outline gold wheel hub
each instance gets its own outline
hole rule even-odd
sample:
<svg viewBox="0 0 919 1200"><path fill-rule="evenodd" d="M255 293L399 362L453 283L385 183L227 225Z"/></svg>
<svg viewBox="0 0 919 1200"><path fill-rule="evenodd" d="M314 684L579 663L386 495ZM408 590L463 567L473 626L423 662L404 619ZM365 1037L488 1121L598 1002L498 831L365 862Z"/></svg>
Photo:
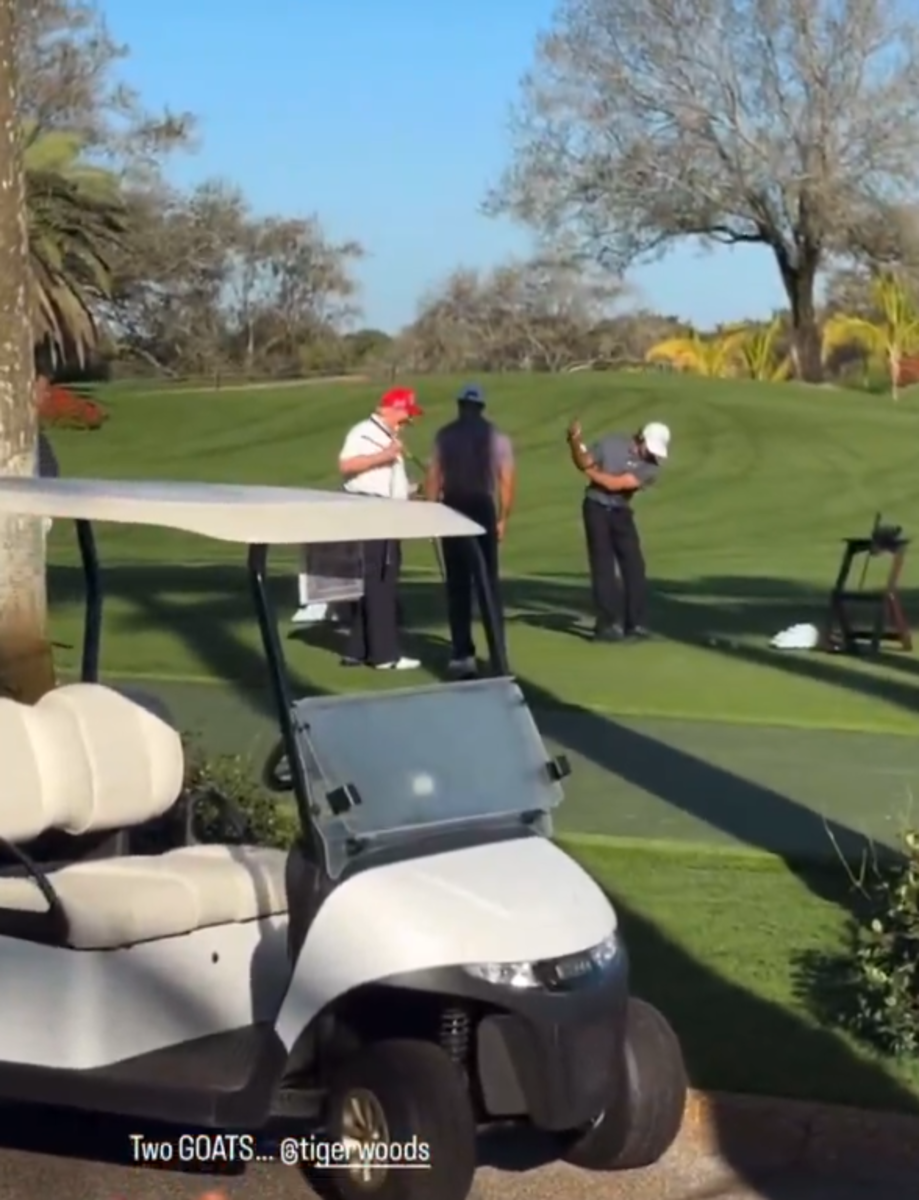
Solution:
<svg viewBox="0 0 919 1200"><path fill-rule="evenodd" d="M352 1089L344 1099L341 1116L341 1136L347 1159L345 1168L354 1184L370 1192L382 1186L388 1174L388 1169L386 1157L389 1139L388 1126L383 1108L376 1096L366 1089Z"/></svg>

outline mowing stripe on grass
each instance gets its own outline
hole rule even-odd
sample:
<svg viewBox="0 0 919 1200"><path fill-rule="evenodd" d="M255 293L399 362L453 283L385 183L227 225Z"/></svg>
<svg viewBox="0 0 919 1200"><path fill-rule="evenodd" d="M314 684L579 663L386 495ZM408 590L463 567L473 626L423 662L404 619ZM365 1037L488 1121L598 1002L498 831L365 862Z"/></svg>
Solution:
<svg viewBox="0 0 919 1200"><path fill-rule="evenodd" d="M858 722L832 721L788 716L783 719L761 720L736 711L696 712L644 705L640 707L626 705L612 706L589 703L571 704L560 699L555 703L542 703L533 706L535 711L549 711L576 714L581 713L602 717L630 719L640 721L645 719L672 722L676 724L716 725L721 724L749 728L765 728L861 734L872 734L902 738L915 736L915 729L866 720ZM120 670L111 673L110 678L128 681L218 687L234 686L238 681L209 675L163 672L137 672ZM77 668L60 668L60 674L68 678L78 675Z"/></svg>
<svg viewBox="0 0 919 1200"><path fill-rule="evenodd" d="M723 865L751 866L755 869L772 869L783 870L787 868L787 861L779 855L754 848L702 842L689 840L657 839L565 831L554 838L561 845L641 854L662 855L684 858L691 856L702 856L716 860Z"/></svg>
<svg viewBox="0 0 919 1200"><path fill-rule="evenodd" d="M838 874L840 882L847 877L852 865L844 860L800 853L779 854L753 847L689 839L684 840L632 837L566 830L555 835L553 840L563 848L569 849L576 854L578 850L628 855L633 858L664 859L675 865L680 863L749 871L784 874L804 871L811 875ZM878 853L883 854L886 848L878 847Z"/></svg>
<svg viewBox="0 0 919 1200"><path fill-rule="evenodd" d="M563 702L582 697L604 713L782 726L811 730L910 732L919 700L919 675L905 657L873 664L769 653L767 639L792 619L820 618L837 564L839 537L868 526L875 510L914 513L919 493L909 447L919 413L900 407L866 407L863 398L799 388L613 373L562 378L504 375L486 381L502 425L518 444L521 469L519 502L503 557L514 660L524 678ZM336 385L299 393L296 388L227 392L218 403L191 404L166 390L158 404L134 403L116 387L99 391L112 406L113 418L100 438L55 434L65 475L86 476L171 477L335 486L334 464L343 428L365 414L374 397L372 387ZM606 655L568 633L590 617L579 511L581 484L564 451L564 426L570 412L579 412L590 429L633 428L641 413L668 419L678 446L661 489L641 502L641 523L652 568L652 616L657 629L669 636L641 651L641 664L622 689L611 678ZM116 570L112 612L128 618L107 626L106 661L152 672L173 666L177 676L208 670L195 646L195 622L206 635L219 599L221 640L229 651L246 597L196 595L198 580L183 584L176 569L184 558L212 558L209 547L160 530L107 529L100 550L107 563L135 559L164 564L161 574ZM163 631L156 653L147 652L143 606L135 597L182 591L184 629L175 637ZM430 417L412 436L420 457L440 417L452 416L458 379L420 379ZM433 559L420 547L411 556L415 586L433 622L439 617ZM74 641L75 604L60 614L60 641ZM337 690L338 682L323 662L321 684ZM906 590L903 602L919 611L919 590ZM294 601L290 566L280 571ZM61 596L73 595L73 579L62 580ZM173 437L178 423L184 431L180 447Z"/></svg>

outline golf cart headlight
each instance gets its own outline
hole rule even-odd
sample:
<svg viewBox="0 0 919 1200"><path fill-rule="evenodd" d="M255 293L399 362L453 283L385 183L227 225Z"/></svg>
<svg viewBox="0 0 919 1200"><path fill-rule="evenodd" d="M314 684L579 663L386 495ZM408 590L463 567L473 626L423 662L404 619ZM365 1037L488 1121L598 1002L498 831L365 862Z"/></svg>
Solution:
<svg viewBox="0 0 919 1200"><path fill-rule="evenodd" d="M619 945L616 932L614 932L589 949L588 954L597 967L605 967L615 959L618 953Z"/></svg>
<svg viewBox="0 0 919 1200"><path fill-rule="evenodd" d="M463 967L466 973L489 984L517 989L532 989L551 986L592 975L595 970L602 970L614 961L619 951L619 943L615 930L600 942L580 953L560 959L535 962L490 963L468 964Z"/></svg>
<svg viewBox="0 0 919 1200"><path fill-rule="evenodd" d="M518 962L516 963L493 963L467 964L464 969L467 973L489 984L521 989L541 987L540 980L536 977L533 962Z"/></svg>

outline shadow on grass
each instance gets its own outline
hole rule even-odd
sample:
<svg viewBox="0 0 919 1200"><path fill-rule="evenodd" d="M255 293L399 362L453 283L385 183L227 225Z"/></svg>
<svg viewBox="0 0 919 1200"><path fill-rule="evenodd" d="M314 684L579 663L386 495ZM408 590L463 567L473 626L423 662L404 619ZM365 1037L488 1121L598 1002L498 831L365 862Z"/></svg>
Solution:
<svg viewBox="0 0 919 1200"><path fill-rule="evenodd" d="M843 946L835 950L808 950L794 955L792 961L793 993L797 1001L825 1027L847 1030L855 1037L871 1046L878 1039L868 1036L862 1005L864 999L864 980L857 978L855 965L860 943L857 926L853 922L848 928ZM878 998L879 1007L884 999Z"/></svg>
<svg viewBox="0 0 919 1200"><path fill-rule="evenodd" d="M856 1055L837 1035L719 975L692 957L656 925L630 907L612 890L609 896L619 912L629 948L635 991L664 1011L680 1036L693 1087L743 1093L750 1090L751 1077L755 1079L757 1092L832 1103L919 1113L919 1098L878 1065ZM829 879L815 890L827 896L840 882Z"/></svg>
<svg viewBox="0 0 919 1200"><path fill-rule="evenodd" d="M652 624L663 637L710 653L860 693L915 712L919 707L919 658L892 650L875 662L886 670L904 676L903 681L864 669L865 661L814 653L800 654L772 651L766 643L778 630L797 621L821 622L826 610L827 591L778 580L726 576L687 581L655 580L652 595ZM139 616L136 632L141 633L147 596L169 607L170 621L196 655L247 692L265 690L264 666L241 647L238 639L205 629L198 600L205 598L222 623L233 625L246 617L249 601L243 566L178 567L158 566L112 567L105 572L109 592L128 600ZM523 624L580 637L589 635L591 599L583 576L560 575L537 579L508 579L503 586L510 625ZM411 632L443 623L443 596L439 581L407 581L403 590L409 621L404 648L411 653L425 646ZM74 602L82 598L82 578L74 567L52 569L52 598ZM282 613L292 603L290 578L274 579L271 592ZM307 640L338 653L340 642L328 630L307 633ZM903 592L907 613L919 613L919 589Z"/></svg>
<svg viewBox="0 0 919 1200"><path fill-rule="evenodd" d="M858 859L866 847L864 836L771 789L607 717L581 707L528 679L521 680L529 702L538 712L542 732L601 768L741 843L791 860L832 852L831 841L849 858ZM268 720L275 716L260 652L243 643L236 634L251 609L242 567L114 567L106 572L107 589L129 604L128 631L139 638L150 624L170 627L213 677L224 680L253 714ZM587 615L585 590L564 577L559 580L506 580L503 589L510 617L558 630L581 629ZM430 631L442 620L443 592L438 580L409 580L402 589L408 627L403 636L403 648L444 678L449 654L448 644ZM657 598L662 615L672 618L660 623L662 632L682 642L691 638L673 617L680 608L701 607L670 600L665 591ZM343 638L333 627L319 626L302 635L304 640L339 655ZM54 595L73 600L80 594L79 572L65 569L52 577ZM733 653L768 667L788 665L778 654L742 646ZM272 583L272 599L281 614L290 604L290 580L282 577ZM315 694L311 683L291 666L293 656L287 655L294 695ZM817 663L832 684L834 663ZM736 581L714 581L720 589ZM731 632L740 633L739 619Z"/></svg>
<svg viewBox="0 0 919 1200"><path fill-rule="evenodd" d="M790 1011L730 981L697 959L619 896L613 895L630 946L636 990L664 1010L682 1038L694 1086L744 1091L752 1074L778 1092L813 1095L817 1091L837 1101L919 1113L917 1097L879 1065L857 1057L843 1042ZM770 831L778 821L810 824L820 819L802 805L577 706L523 678L521 682L543 731L602 767L623 775L675 805L721 827L753 847L773 849ZM149 623L167 623L214 675L235 688L255 715L272 716L261 656L239 642L236 632L249 607L243 572L228 568L115 568L105 573L108 591L129 601L136 615L137 637ZM571 629L585 614L585 604L570 581L509 581L505 589L507 606L535 623L560 622ZM415 631L409 644L436 670L444 666L448 650L425 630L441 620L442 591L438 583L411 583L405 589L407 616ZM821 898L847 907L850 899L841 875L790 862L789 867ZM78 595L77 572L56 572L52 582L54 596ZM721 1150L742 1177L748 1169L726 1133ZM673 616L685 602L664 594L657 603ZM289 602L289 581L281 580L274 597L282 605ZM862 840L841 826L835 832L845 847ZM309 693L308 682L294 674L291 684L296 695ZM770 1185L759 1183L761 1196L770 1197Z"/></svg>
<svg viewBox="0 0 919 1200"><path fill-rule="evenodd" d="M530 679L520 679L530 704L538 711L541 732L603 769L745 845L782 856L793 868L799 861L834 856L833 843L846 858L858 860L866 848L865 836L762 784L752 781L618 721L572 703L569 697L548 690ZM504 591L511 623L516 619L556 631L584 634L589 602L583 587L536 579L506 581ZM410 583L405 590L406 605L418 628L435 622L441 589L433 583ZM413 647L430 668L444 675L448 654L446 645L423 641ZM763 651L764 665L771 665L777 654ZM691 641L684 624L677 640ZM707 637L710 626L692 625ZM732 630L738 634L742 626L739 619ZM672 636L673 621L664 632Z"/></svg>
<svg viewBox="0 0 919 1200"><path fill-rule="evenodd" d="M675 641L705 645L710 652L785 674L809 679L889 703L914 713L919 707L919 660L897 649L884 650L878 658L837 656L817 652L799 653L780 652L769 649L768 639L790 623L807 622L822 626L826 615L827 593L770 579L705 578L686 585L663 580L657 597L655 618L662 633ZM907 617L919 614L919 590L909 589L901 593ZM897 672L910 678L902 681L865 667ZM750 644L752 639L761 639L760 644Z"/></svg>
<svg viewBox="0 0 919 1200"><path fill-rule="evenodd" d="M654 580L651 604L652 627L664 638L717 655L862 694L913 712L919 710L919 658L888 648L878 658L774 651L768 645L769 639L786 626L801 622L823 626L829 591L767 578L709 577L691 581ZM549 630L584 637L590 625L590 599L583 577L560 575L549 579L509 581L510 608L516 610L509 620ZM919 615L919 590L909 589L901 593L907 615ZM909 677L901 681L870 668L880 668Z"/></svg>

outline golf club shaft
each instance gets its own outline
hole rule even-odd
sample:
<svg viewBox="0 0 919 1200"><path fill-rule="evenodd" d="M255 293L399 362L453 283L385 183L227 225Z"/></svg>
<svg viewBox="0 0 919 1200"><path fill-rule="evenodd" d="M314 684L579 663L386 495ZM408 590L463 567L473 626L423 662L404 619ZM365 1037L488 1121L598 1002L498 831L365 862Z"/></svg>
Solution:
<svg viewBox="0 0 919 1200"><path fill-rule="evenodd" d="M432 538L432 544L439 572L442 582L446 583L446 576L441 543L439 538Z"/></svg>
<svg viewBox="0 0 919 1200"><path fill-rule="evenodd" d="M431 541L438 569L442 582L445 582L446 578L445 569L441 544L439 538L432 538ZM419 470L422 476L422 487L424 477L427 472L427 467L410 449L404 447L405 456L410 463Z"/></svg>

